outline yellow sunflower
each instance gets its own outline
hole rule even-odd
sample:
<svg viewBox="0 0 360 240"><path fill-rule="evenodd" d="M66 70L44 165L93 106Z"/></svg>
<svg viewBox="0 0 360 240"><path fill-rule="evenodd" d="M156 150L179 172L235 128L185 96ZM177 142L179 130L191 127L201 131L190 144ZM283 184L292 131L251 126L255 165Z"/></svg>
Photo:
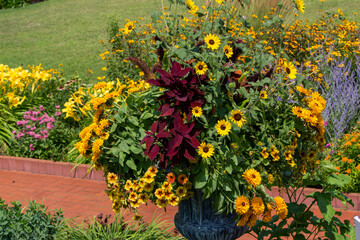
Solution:
<svg viewBox="0 0 360 240"><path fill-rule="evenodd" d="M294 79L296 78L297 70L294 65L293 63L289 62L284 62L284 69L287 74L287 75L290 79Z"/></svg>
<svg viewBox="0 0 360 240"><path fill-rule="evenodd" d="M225 45L223 49L224 52L228 59L229 58L233 55L233 50L229 45Z"/></svg>
<svg viewBox="0 0 360 240"><path fill-rule="evenodd" d="M206 63L202 61L203 62L198 62L195 67L196 73L199 75L203 75L207 72L208 68L207 64Z"/></svg>
<svg viewBox="0 0 360 240"><path fill-rule="evenodd" d="M208 34L204 39L205 43L207 44L207 48L211 48L213 50L217 50L221 42L218 36L217 36L213 34Z"/></svg>
<svg viewBox="0 0 360 240"><path fill-rule="evenodd" d="M197 106L197 107L192 108L192 115L195 117L200 117L202 114L202 108Z"/></svg>
<svg viewBox="0 0 360 240"><path fill-rule="evenodd" d="M135 27L134 23L132 22L127 22L124 26L123 32L125 32L123 33L127 35L131 32L132 32Z"/></svg>
<svg viewBox="0 0 360 240"><path fill-rule="evenodd" d="M268 158L269 154L267 152L267 148L263 148L261 152L261 154L264 159Z"/></svg>
<svg viewBox="0 0 360 240"><path fill-rule="evenodd" d="M304 13L305 6L303 0L295 0L296 6L298 10L302 13Z"/></svg>
<svg viewBox="0 0 360 240"><path fill-rule="evenodd" d="M253 169L247 169L243 174L244 179L251 185L254 187L255 187L261 184L261 179L262 181L260 174L257 170Z"/></svg>
<svg viewBox="0 0 360 240"><path fill-rule="evenodd" d="M212 145L210 144L206 144L205 142L201 143L198 149L199 156L200 154L202 158L206 158L211 157L214 153L214 149Z"/></svg>
<svg viewBox="0 0 360 240"><path fill-rule="evenodd" d="M224 120L219 120L216 126L215 127L218 133L219 134L223 136L226 135L228 135L231 129L231 125L230 122L227 121L223 119Z"/></svg>
<svg viewBox="0 0 360 240"><path fill-rule="evenodd" d="M221 4L223 1L224 0L214 0L219 4Z"/></svg>
<svg viewBox="0 0 360 240"><path fill-rule="evenodd" d="M237 109L238 110L233 110L231 113L230 120L240 127L246 122L246 117L245 119L244 114L241 110Z"/></svg>

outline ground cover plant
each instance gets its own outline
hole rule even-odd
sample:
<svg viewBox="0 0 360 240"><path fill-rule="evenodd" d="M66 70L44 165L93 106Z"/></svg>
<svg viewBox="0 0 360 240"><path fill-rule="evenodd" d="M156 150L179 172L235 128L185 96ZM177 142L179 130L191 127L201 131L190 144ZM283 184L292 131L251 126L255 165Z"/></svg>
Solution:
<svg viewBox="0 0 360 240"><path fill-rule="evenodd" d="M12 206L7 205L4 200L0 199L0 238L6 240L16 239L20 240L31 239L54 239L62 227L64 218L61 210L57 210L52 214L47 212L47 208L43 205L38 203L35 201L30 201L24 209L20 203L16 201L12 202Z"/></svg>

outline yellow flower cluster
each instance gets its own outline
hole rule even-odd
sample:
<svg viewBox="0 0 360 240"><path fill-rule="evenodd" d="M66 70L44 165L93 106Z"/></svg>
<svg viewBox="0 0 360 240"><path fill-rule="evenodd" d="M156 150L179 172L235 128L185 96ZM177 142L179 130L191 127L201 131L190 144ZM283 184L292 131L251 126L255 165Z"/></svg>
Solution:
<svg viewBox="0 0 360 240"><path fill-rule="evenodd" d="M43 70L41 65L29 67L30 71L23 68L22 67L12 68L6 65L0 64L0 102L3 101L10 104L10 108L15 107L22 104L26 97L26 92L33 94L38 91L41 87L42 82L50 80L51 74L55 70Z"/></svg>
<svg viewBox="0 0 360 240"><path fill-rule="evenodd" d="M297 86L296 89L299 93L303 94L304 98L304 101L309 109L303 108L304 107L294 106L292 109L293 114L302 119L303 119L313 127L317 128L321 136L323 136L325 132L324 125L324 121L321 115L322 111L324 110L326 105L326 101L318 92L306 89L300 86Z"/></svg>
<svg viewBox="0 0 360 240"><path fill-rule="evenodd" d="M281 219L285 219L288 213L288 209L286 204L283 198L279 197L274 197L275 204L274 208L270 203L266 203L266 205L260 197L253 197L250 202L247 196L241 195L243 196L238 196L235 202L235 209L236 213L240 214L241 218L237 224L239 226L245 226L246 224L250 227L254 226L259 215L263 214L263 222L267 222L271 221L272 217L271 211L275 208L277 214Z"/></svg>

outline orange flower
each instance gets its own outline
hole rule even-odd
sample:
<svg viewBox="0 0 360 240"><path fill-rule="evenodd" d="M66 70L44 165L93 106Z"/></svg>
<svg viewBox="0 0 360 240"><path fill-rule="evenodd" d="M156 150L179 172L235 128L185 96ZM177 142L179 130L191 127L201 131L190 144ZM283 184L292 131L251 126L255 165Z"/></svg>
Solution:
<svg viewBox="0 0 360 240"><path fill-rule="evenodd" d="M183 185L187 183L188 179L186 175L182 174L180 174L177 179L180 184Z"/></svg>
<svg viewBox="0 0 360 240"><path fill-rule="evenodd" d="M166 177L168 182L171 184L174 183L174 182L176 178L174 173L170 172L171 173L168 173Z"/></svg>

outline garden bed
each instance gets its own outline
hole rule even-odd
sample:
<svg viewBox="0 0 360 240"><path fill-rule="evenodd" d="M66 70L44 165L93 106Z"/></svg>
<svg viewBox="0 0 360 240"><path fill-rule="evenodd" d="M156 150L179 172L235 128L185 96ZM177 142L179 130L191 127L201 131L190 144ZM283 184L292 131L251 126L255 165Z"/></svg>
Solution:
<svg viewBox="0 0 360 240"><path fill-rule="evenodd" d="M4 170L17 171L21 171L42 174L62 176L66 177L87 179L89 180L104 181L105 179L102 171L97 171L93 168L89 173L89 165L83 164L77 164L66 162L55 162L48 160L43 160L27 158L7 156L0 156L0 169Z"/></svg>

